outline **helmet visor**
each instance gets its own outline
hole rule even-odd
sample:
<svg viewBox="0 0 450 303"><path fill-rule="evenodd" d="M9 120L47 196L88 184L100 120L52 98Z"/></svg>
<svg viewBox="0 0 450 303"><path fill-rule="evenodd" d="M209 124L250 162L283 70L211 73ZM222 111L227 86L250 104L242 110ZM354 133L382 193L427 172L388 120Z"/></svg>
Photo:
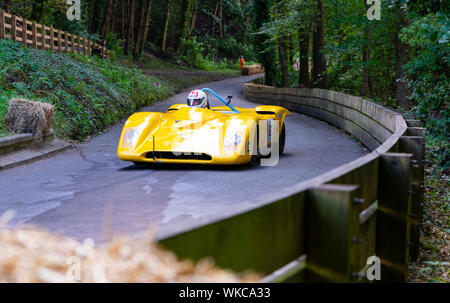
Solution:
<svg viewBox="0 0 450 303"><path fill-rule="evenodd" d="M201 104L202 100L203 99L189 99L188 97L187 102L188 106L196 106L200 104Z"/></svg>

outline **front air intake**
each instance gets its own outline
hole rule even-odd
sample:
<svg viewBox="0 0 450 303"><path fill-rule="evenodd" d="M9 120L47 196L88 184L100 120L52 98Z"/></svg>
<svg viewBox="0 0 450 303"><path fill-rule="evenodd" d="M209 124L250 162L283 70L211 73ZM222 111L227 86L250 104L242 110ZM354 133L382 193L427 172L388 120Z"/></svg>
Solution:
<svg viewBox="0 0 450 303"><path fill-rule="evenodd" d="M156 151L154 152L147 152L146 154L146 158L155 159L160 159L181 160L196 160L201 161L199 160L208 161L213 159L210 155L203 153L194 153L182 152L184 153L179 152L175 153L170 151Z"/></svg>

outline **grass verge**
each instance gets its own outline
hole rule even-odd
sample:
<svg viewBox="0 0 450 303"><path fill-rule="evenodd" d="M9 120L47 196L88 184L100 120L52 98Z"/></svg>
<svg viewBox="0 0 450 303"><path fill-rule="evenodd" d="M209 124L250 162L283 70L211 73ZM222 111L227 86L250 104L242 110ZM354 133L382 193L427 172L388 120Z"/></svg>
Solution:
<svg viewBox="0 0 450 303"><path fill-rule="evenodd" d="M71 54L60 54L52 52L25 48L20 43L15 43L10 40L0 40L0 136L10 135L4 122L4 117L7 111L9 98L21 97L33 100L50 103L55 106L55 116L52 126L59 137L70 140L82 140L101 132L106 128L132 113L137 109L163 99L183 88L203 82L216 80L238 74L230 71L222 72L212 72L187 70L175 65L145 57L140 60L149 65L143 71L137 68L132 62L120 59L113 61ZM138 62L137 67L144 65Z"/></svg>

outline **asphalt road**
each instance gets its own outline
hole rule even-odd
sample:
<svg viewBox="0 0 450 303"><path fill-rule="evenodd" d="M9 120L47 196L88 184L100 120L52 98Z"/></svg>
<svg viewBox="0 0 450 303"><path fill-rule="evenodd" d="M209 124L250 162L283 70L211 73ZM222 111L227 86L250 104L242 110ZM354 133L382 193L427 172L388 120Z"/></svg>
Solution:
<svg viewBox="0 0 450 303"><path fill-rule="evenodd" d="M277 166L271 167L252 166L234 167L219 167L183 165L159 165L147 167L138 167L129 162L121 162L115 154L123 123L83 144L78 144L77 148L44 160L1 172L0 177L0 214L11 209L17 212L11 224L16 226L26 223L49 229L80 240L91 236L97 243L107 240L111 234L138 233L152 227L163 229L170 224L213 216L233 205L244 202L257 203L259 198L283 188L316 176L364 155L366 151L351 138L327 124L303 115L293 113L286 119L286 149ZM243 100L242 85L252 77L241 77L200 85L211 88L223 96L234 95L233 105L253 108L256 104ZM189 89L143 110L147 111L166 111L171 104L185 102ZM212 100L212 105L219 104L219 100Z"/></svg>

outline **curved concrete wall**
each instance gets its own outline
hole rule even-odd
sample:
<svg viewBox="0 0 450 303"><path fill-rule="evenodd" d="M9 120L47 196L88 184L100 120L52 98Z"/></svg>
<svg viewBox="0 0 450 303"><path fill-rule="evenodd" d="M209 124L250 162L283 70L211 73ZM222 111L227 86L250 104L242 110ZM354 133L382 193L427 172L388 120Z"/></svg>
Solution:
<svg viewBox="0 0 450 303"><path fill-rule="evenodd" d="M241 204L220 214L213 220L194 220L187 229L185 223L181 226L173 226L157 236L160 242L177 253L179 257L197 260L204 257L213 257L217 265L239 271L250 269L268 275L263 281L358 281L365 276L364 271L368 257L376 255L381 258L384 281L405 281L407 277L407 266L410 253L416 258L419 235L418 231L423 193L423 154L424 130L416 127L410 129L401 115L364 99L336 92L317 89L276 88L248 83L244 85L244 95L248 100L263 104L280 105L292 111L307 114L326 121L351 133L370 149L371 153L319 176L288 188L281 189L278 193L265 197L256 204Z"/></svg>

